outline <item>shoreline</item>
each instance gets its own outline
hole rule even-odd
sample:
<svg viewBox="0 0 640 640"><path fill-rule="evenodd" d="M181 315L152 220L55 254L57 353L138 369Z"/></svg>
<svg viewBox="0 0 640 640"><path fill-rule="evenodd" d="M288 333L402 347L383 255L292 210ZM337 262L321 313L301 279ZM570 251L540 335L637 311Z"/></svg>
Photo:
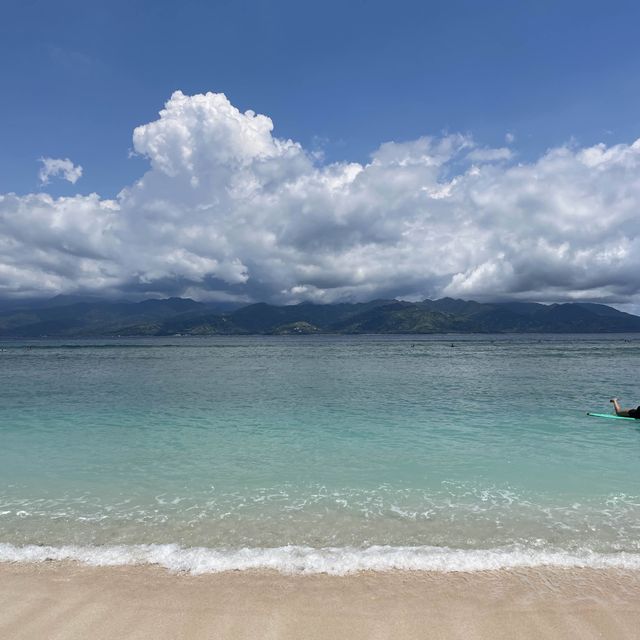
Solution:
<svg viewBox="0 0 640 640"><path fill-rule="evenodd" d="M367 547L324 547L318 548L305 546L220 548L210 547L184 547L174 544L105 545L80 546L70 545L54 546L29 544L21 546L0 542L0 563L18 563L75 562L92 567L157 566L176 573L185 572L195 575L239 571L273 571L288 575L305 575L324 574L341 576L362 572L386 572L401 571L412 572L463 573L544 568L553 569L579 569L640 571L640 554L625 552L610 553L596 552L586 549L571 551L556 549L543 550L518 546L488 549L459 549L444 547L375 545Z"/></svg>
<svg viewBox="0 0 640 640"><path fill-rule="evenodd" d="M95 640L116 638L157 639L171 638L244 640L260 638L296 639L345 638L434 638L513 639L568 638L617 640L637 637L640 626L640 571L612 569L566 568L505 569L489 571L447 573L424 571L361 572L344 576L315 575L288 575L272 571L236 571L197 575L170 572L158 566L91 567L72 561L52 561L39 563L0 563L0 637L18 640L49 638L72 640L90 637Z"/></svg>

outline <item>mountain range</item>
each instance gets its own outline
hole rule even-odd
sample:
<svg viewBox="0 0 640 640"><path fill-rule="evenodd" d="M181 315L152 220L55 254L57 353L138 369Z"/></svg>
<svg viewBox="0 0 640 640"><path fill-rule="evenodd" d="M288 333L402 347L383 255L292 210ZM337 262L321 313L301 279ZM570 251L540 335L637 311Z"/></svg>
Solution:
<svg viewBox="0 0 640 640"><path fill-rule="evenodd" d="M350 334L498 333L569 333L640 332L640 317L619 311L606 305L591 303L544 304L521 302L485 303L448 298L410 302L395 300L376 300L365 303L315 304L309 303L281 306L259 303L239 307L227 304L209 304L181 298L151 299L140 302L116 301L68 296L58 296L47 301L13 302L0 306L0 337L166 336L171 335L241 335L255 334L276 335L325 333Z"/></svg>

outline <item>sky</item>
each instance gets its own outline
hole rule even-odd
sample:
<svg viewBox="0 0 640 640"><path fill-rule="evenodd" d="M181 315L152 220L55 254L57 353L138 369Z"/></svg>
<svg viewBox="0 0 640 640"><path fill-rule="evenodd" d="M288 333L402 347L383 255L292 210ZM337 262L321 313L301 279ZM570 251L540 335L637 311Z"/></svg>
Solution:
<svg viewBox="0 0 640 640"><path fill-rule="evenodd" d="M75 293L134 299L180 295L205 300L284 303L452 296L482 300L593 301L640 310L640 161L639 4L632 2L396 2L139 0L84 1L2 0L0 10L0 298L30 298Z"/></svg>

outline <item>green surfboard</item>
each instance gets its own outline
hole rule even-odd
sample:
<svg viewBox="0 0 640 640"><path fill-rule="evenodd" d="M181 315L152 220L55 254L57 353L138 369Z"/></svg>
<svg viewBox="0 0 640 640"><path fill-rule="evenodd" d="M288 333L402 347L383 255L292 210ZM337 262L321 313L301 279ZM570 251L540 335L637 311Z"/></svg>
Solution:
<svg viewBox="0 0 640 640"><path fill-rule="evenodd" d="M636 421L640 422L639 420L635 418L622 416L618 416L614 414L607 414L599 413L587 412L587 415L593 417L613 419L620 420L627 420Z"/></svg>

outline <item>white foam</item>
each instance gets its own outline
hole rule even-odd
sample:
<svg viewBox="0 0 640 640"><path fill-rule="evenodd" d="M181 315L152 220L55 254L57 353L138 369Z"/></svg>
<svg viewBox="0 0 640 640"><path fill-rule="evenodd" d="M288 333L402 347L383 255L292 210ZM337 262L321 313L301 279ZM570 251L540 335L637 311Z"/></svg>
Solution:
<svg viewBox="0 0 640 640"><path fill-rule="evenodd" d="M366 548L343 547L321 548L294 546L271 548L218 549L208 548L184 548L176 545L68 546L59 547L34 545L18 546L0 542L0 562L36 562L71 560L94 566L142 565L147 564L159 565L173 571L183 571L195 574L267 569L287 573L343 575L363 571L383 572L396 570L450 572L468 572L516 568L529 568L545 566L575 568L610 568L640 570L640 554L624 552L604 554L585 550L570 552L556 550L548 551L515 547L502 549L472 550L442 548L425 546L409 547L373 546Z"/></svg>

